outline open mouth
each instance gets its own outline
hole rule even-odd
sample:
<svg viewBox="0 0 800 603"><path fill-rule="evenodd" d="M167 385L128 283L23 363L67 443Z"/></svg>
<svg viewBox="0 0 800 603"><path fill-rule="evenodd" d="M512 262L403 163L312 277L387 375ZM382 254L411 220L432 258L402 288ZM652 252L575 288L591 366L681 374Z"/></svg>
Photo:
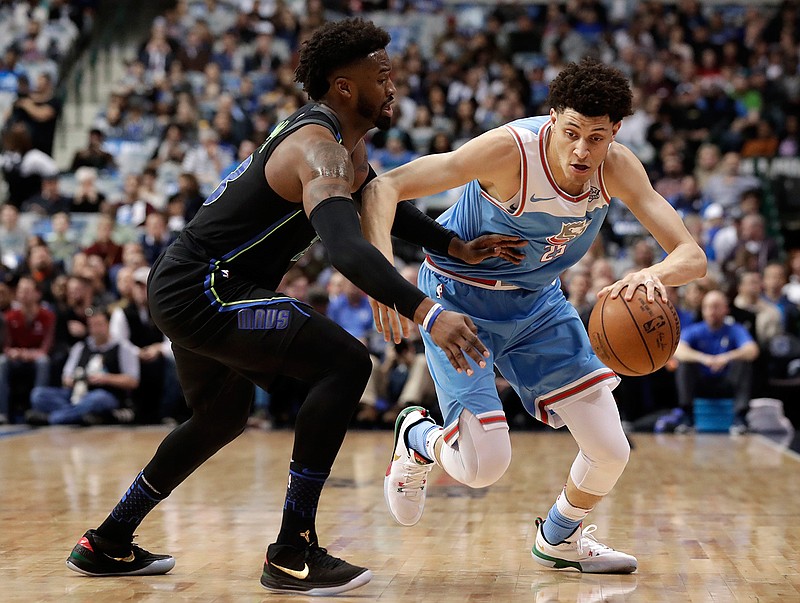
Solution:
<svg viewBox="0 0 800 603"><path fill-rule="evenodd" d="M589 172L590 168L590 166L583 164L570 164L570 168L575 172L581 174L585 174Z"/></svg>

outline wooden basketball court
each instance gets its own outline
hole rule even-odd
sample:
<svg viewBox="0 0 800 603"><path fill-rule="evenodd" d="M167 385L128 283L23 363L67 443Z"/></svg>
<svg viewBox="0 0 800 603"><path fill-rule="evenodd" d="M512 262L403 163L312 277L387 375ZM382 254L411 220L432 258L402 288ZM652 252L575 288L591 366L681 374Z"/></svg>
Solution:
<svg viewBox="0 0 800 603"><path fill-rule="evenodd" d="M534 517L547 511L564 480L577 448L568 433L513 432L514 461L502 480L489 489L471 490L448 479L438 468L432 473L426 513L419 525L408 529L394 524L386 512L381 485L391 446L391 432L350 432L322 498L317 526L322 542L334 554L372 569L373 582L338 600L403 602L524 601L546 602L653 601L800 601L800 462L795 455L759 436L697 435L634 435L631 461L617 488L590 517L599 540L638 556L639 572L626 576L585 575L542 568L531 559ZM151 514L139 530L141 544L152 551L173 553L178 563L168 576L92 579L69 571L63 562L82 532L102 521L167 432L166 428L108 428L46 428L0 438L0 601L296 601L299 597L272 595L260 587L259 579L265 548L278 532L292 437L291 432L250 430L203 466Z"/></svg>

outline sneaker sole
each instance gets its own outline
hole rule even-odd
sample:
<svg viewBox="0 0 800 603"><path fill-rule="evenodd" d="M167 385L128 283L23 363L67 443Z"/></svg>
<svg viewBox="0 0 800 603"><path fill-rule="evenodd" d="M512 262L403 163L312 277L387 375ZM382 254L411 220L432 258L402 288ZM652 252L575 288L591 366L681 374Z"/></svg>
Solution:
<svg viewBox="0 0 800 603"><path fill-rule="evenodd" d="M341 585L325 587L324 586L312 587L305 589L301 587L283 587L276 585L271 585L265 584L263 576L260 582L263 588L271 592L300 595L305 596L326 596L339 594L360 587L369 583L372 577L371 571L367 569L366 570L346 583Z"/></svg>
<svg viewBox="0 0 800 603"><path fill-rule="evenodd" d="M94 573L82 568L74 563L71 559L66 559L66 566L70 569L81 574L92 577L147 575L160 575L165 574L174 568L175 564L174 559L156 561L145 567L134 571L124 572L100 573Z"/></svg>
<svg viewBox="0 0 800 603"><path fill-rule="evenodd" d="M549 556L543 553L534 547L531 551L532 556L536 562L543 566L555 569L575 569L582 573L605 574L630 574L637 570L638 564L629 565L614 567L605 567L603 568L587 566L585 569L580 562L574 562Z"/></svg>

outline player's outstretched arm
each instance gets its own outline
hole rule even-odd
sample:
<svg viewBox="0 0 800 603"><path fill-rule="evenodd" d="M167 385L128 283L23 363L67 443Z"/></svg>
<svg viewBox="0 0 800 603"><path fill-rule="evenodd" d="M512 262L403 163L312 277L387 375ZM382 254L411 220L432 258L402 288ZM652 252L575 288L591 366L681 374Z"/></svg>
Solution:
<svg viewBox="0 0 800 603"><path fill-rule="evenodd" d="M609 194L622 200L640 222L653 236L667 254L663 260L649 268L631 274L603 290L603 294L619 295L627 286L625 297L631 300L637 285L644 284L648 291L648 298L652 301L655 290L659 292L663 300L667 298L666 286L678 286L704 276L706 272L707 262L705 254L686 228L677 212L652 186L642 164L628 148L613 142L604 165L604 178Z"/></svg>
<svg viewBox="0 0 800 603"><path fill-rule="evenodd" d="M477 336L477 329L468 317L452 312L442 312L439 306L403 278L377 249L364 239L350 192L353 181L353 168L348 151L334 140L321 139L306 141L297 174L303 186L303 206L311 222L327 250L332 264L348 279L372 297L395 308L402 314L428 330L436 343L445 351L453 366L460 371L472 372L467 356L483 367L489 353Z"/></svg>

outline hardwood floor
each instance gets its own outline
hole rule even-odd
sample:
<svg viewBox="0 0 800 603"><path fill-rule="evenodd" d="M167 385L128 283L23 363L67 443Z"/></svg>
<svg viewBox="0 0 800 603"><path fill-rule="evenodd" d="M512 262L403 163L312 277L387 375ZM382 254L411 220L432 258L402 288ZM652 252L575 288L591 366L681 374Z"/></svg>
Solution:
<svg viewBox="0 0 800 603"><path fill-rule="evenodd" d="M428 502L422 521L411 529L394 524L384 508L382 481L391 446L391 432L350 432L323 495L317 522L321 541L332 553L372 569L373 582L338 599L342 601L481 601L590 602L609 601L800 601L800 464L798 456L757 436L635 434L631 462L614 491L589 517L599 540L639 557L639 572L626 576L591 575L544 569L532 560L533 518L546 512L563 483L577 448L568 433L513 432L514 461L506 475L489 489L471 490L452 481L436 468L431 475ZM140 544L151 551L173 553L178 563L168 576L90 579L67 570L63 562L83 532L101 522L168 432L165 428L47 428L15 435L0 434L0 598L4 601L298 601L297 597L272 595L258 583L266 545L274 539L280 523L292 433L250 430L205 464L150 515L138 531Z"/></svg>

